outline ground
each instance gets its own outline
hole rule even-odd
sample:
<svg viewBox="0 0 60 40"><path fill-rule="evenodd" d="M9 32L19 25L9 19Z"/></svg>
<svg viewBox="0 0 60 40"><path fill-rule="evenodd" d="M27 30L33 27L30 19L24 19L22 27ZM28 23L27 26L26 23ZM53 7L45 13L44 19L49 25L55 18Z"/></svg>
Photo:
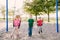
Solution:
<svg viewBox="0 0 60 40"><path fill-rule="evenodd" d="M21 26L19 30L20 38L17 39L19 40L60 40L60 31L58 34L56 31L56 27L55 23L46 23L44 22L42 27L43 31L43 33L39 34L38 33L38 28L36 24L37 23L34 23L33 32L33 33L32 37L28 37L28 22L23 22L22 21ZM12 22L9 22L9 29L7 33L5 27L6 29L5 25L6 27L5 22L0 22L0 40L13 40L11 37L11 34L13 30ZM59 30L60 28L60 23L59 25ZM15 38L14 40L17 40Z"/></svg>

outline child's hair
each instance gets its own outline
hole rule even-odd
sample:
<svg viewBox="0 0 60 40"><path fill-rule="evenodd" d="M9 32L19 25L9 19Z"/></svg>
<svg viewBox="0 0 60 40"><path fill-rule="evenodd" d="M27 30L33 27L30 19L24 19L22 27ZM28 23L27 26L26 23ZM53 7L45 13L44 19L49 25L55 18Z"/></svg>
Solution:
<svg viewBox="0 0 60 40"><path fill-rule="evenodd" d="M16 18L20 18L20 15L16 15Z"/></svg>
<svg viewBox="0 0 60 40"><path fill-rule="evenodd" d="M38 18L41 19L41 17Z"/></svg>

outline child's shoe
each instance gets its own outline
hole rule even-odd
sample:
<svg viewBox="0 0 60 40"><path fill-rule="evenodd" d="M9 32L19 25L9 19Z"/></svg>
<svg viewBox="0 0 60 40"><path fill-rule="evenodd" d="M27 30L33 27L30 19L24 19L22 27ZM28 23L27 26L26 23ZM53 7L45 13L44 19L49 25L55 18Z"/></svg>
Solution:
<svg viewBox="0 0 60 40"><path fill-rule="evenodd" d="M39 34L41 33L39 32L38 32Z"/></svg>

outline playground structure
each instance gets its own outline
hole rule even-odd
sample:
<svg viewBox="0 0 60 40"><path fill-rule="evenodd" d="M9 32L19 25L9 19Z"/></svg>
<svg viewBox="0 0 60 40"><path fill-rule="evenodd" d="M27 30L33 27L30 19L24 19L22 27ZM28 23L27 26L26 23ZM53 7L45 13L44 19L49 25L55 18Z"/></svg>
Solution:
<svg viewBox="0 0 60 40"><path fill-rule="evenodd" d="M59 32L58 20L58 0L56 0L56 32ZM6 32L8 32L8 0L6 0Z"/></svg>

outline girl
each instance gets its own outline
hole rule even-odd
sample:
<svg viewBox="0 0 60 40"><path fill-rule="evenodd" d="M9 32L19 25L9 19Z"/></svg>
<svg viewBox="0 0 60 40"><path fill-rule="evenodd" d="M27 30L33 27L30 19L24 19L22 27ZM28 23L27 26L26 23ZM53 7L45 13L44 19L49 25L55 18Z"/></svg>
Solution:
<svg viewBox="0 0 60 40"><path fill-rule="evenodd" d="M13 21L13 24L14 30L11 36L12 38L13 34L16 34L17 37L19 37L19 30L21 22L21 19L19 15L16 15L16 16Z"/></svg>

